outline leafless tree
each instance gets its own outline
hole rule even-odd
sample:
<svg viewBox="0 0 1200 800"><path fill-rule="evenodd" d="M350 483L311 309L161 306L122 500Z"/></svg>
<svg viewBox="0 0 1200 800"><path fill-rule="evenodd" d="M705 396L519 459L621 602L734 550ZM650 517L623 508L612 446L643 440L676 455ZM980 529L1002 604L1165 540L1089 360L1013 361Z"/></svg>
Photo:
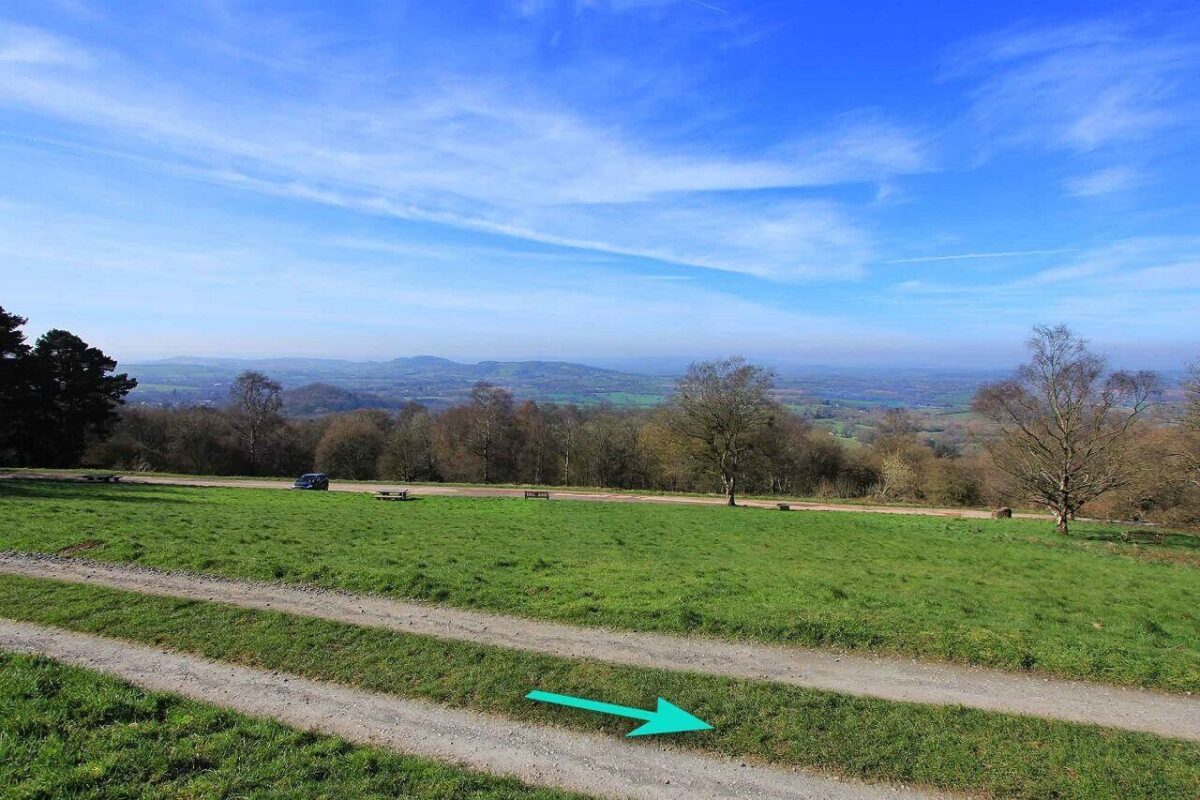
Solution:
<svg viewBox="0 0 1200 800"><path fill-rule="evenodd" d="M589 420L583 424L579 432L578 464L577 477L581 477L586 484L619 488L636 488L644 485L637 430L628 415L609 407L602 407L589 414Z"/></svg>
<svg viewBox="0 0 1200 800"><path fill-rule="evenodd" d="M281 421L279 414L282 404L281 385L260 372L247 371L240 374L231 386L230 395L233 407L233 424L243 443L248 457L250 474L255 475L263 446L268 435Z"/></svg>
<svg viewBox="0 0 1200 800"><path fill-rule="evenodd" d="M580 416L578 410L575 406L568 406L561 409L551 427L562 454L562 466L560 482L568 486L572 485L572 457L576 455L581 424Z"/></svg>
<svg viewBox="0 0 1200 800"><path fill-rule="evenodd" d="M433 421L427 410L418 403L409 403L397 418L380 457L378 471L381 477L391 480L410 481L433 478L435 471L433 452Z"/></svg>
<svg viewBox="0 0 1200 800"><path fill-rule="evenodd" d="M315 468L334 477L361 480L369 480L377 477L377 465L384 447L386 434L376 423L369 414L352 414L340 418L331 424L320 441L315 452Z"/></svg>
<svg viewBox="0 0 1200 800"><path fill-rule="evenodd" d="M481 460L483 469L483 482L489 483L496 479L500 463L505 455L512 436L513 418L513 396L505 389L483 381L473 387L471 394L471 423L469 439L466 443L467 449Z"/></svg>
<svg viewBox="0 0 1200 800"><path fill-rule="evenodd" d="M1059 533L1068 534L1069 523L1082 505L1129 482L1133 468L1128 452L1135 422L1150 408L1157 393L1157 377L1151 372L1108 372L1105 359L1089 350L1086 343L1065 326L1037 326L1028 344L1032 354L1031 362L1019 368L1013 378L981 387L974 399L973 408L992 423L992 431L982 439L997 468L1007 475L1026 498L1048 508L1053 513Z"/></svg>
<svg viewBox="0 0 1200 800"><path fill-rule="evenodd" d="M1180 424L1184 434L1183 448L1177 455L1187 471L1191 483L1200 487L1200 359L1188 366L1188 376L1183 383L1184 395L1184 406Z"/></svg>
<svg viewBox="0 0 1200 800"><path fill-rule="evenodd" d="M773 375L765 369L749 364L741 356L719 361L693 363L676 385L668 424L674 433L692 443L695 455L707 469L720 477L728 505L733 506L740 476L754 447L758 432L769 422L775 408L770 396L773 385Z"/></svg>
<svg viewBox="0 0 1200 800"><path fill-rule="evenodd" d="M519 442L519 451L517 455L516 474L519 480L539 484L545 483L548 464L554 459L553 439L544 410L534 400L527 400L519 405L514 414L514 422Z"/></svg>

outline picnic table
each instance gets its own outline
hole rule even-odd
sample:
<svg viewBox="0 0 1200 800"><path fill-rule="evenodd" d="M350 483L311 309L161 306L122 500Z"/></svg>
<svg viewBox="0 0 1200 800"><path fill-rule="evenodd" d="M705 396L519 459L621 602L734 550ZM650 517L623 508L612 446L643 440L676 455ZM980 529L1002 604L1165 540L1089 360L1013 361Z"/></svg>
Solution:
<svg viewBox="0 0 1200 800"><path fill-rule="evenodd" d="M550 492L545 490L524 490L524 499L543 499L550 500Z"/></svg>
<svg viewBox="0 0 1200 800"><path fill-rule="evenodd" d="M403 490L382 490L375 493L375 498L379 500L398 501L404 501L408 500L409 490L405 489Z"/></svg>
<svg viewBox="0 0 1200 800"><path fill-rule="evenodd" d="M120 481L123 476L116 474L89 474L81 476L83 481L95 483L116 483Z"/></svg>

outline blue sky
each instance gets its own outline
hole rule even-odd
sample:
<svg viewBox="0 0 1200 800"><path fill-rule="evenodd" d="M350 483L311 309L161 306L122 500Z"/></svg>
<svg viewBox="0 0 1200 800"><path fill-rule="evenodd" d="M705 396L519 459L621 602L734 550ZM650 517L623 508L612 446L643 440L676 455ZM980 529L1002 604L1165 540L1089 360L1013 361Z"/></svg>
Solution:
<svg viewBox="0 0 1200 800"><path fill-rule="evenodd" d="M30 317L30 333L65 326L126 361L182 354L378 358L428 353L463 359L544 357L582 359L730 354L801 363L996 366L1014 361L1032 324L1066 321L1122 363L1172 368L1200 353L1200 20L1190 3L811 3L738 0L498 0L492 2L188 3L8 0L0 12L0 304Z"/></svg>

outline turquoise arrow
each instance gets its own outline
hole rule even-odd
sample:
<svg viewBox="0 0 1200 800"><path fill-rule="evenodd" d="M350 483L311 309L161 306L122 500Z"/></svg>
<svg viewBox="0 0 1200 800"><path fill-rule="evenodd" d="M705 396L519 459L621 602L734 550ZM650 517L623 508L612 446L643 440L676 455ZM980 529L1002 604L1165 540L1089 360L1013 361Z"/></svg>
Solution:
<svg viewBox="0 0 1200 800"><path fill-rule="evenodd" d="M713 729L712 726L666 700L660 697L657 701L657 710L650 711L535 690L526 695L526 699L612 715L641 720L646 723L626 735L630 737L659 734L664 734Z"/></svg>

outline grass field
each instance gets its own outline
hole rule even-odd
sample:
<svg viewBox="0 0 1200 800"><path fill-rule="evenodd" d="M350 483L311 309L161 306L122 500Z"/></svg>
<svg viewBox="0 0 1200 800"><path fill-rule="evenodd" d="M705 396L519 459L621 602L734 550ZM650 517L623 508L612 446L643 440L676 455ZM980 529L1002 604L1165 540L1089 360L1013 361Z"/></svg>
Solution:
<svg viewBox="0 0 1200 800"><path fill-rule="evenodd" d="M1181 798L1200 793L1200 745L1146 735L949 707L921 706L755 682L585 662L201 602L146 596L107 589L0 575L0 616L135 640L264 669L291 671L315 678L522 719L620 735L630 730L630 721L532 704L523 697L533 687L644 708L663 695L712 723L716 730L674 738L674 745L778 764L823 769L850 777L928 785L986 795L1031 798Z"/></svg>
<svg viewBox="0 0 1200 800"><path fill-rule="evenodd" d="M21 800L142 798L391 798L406 800L567 800L578 796L526 787L515 781L478 775L430 761L352 745L336 738L307 733L171 696L146 692L98 674L37 658L0 654L0 795Z"/></svg>
<svg viewBox="0 0 1200 800"><path fill-rule="evenodd" d="M1133 556L1144 549L1111 543L1112 530L1079 524L1072 539L1062 539L1038 521L983 521L845 513L778 513L749 509L437 498L384 505L365 495L139 486L102 487L50 482L0 482L0 549L52 552L257 579L276 579L435 601L580 623L876 650L1181 690L1200 691L1200 570L1187 564L1149 562ZM1194 539L1182 536L1164 551L1194 555Z"/></svg>

